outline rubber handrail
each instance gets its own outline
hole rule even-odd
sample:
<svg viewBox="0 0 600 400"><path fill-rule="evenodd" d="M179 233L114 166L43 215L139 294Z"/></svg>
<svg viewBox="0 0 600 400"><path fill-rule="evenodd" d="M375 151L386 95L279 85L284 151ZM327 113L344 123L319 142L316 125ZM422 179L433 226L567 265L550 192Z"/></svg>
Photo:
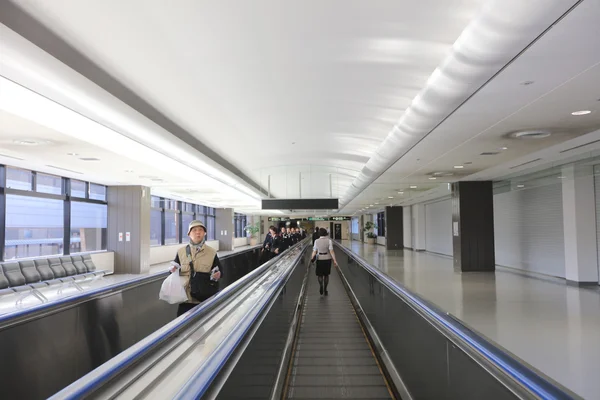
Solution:
<svg viewBox="0 0 600 400"><path fill-rule="evenodd" d="M41 304L21 310L0 316L0 330L6 327L7 322L11 322L19 320L27 315L42 314L47 310L59 308L66 304L77 303L115 291L124 290L129 286L136 286L140 284L156 280L168 276L169 271L165 270L149 275L145 275L111 285L91 290L75 295L56 300L48 303ZM219 259L224 260L260 248L258 245L251 248L228 254Z"/></svg>
<svg viewBox="0 0 600 400"><path fill-rule="evenodd" d="M179 317L127 349L118 355L49 398L56 400L60 399L70 400L81 399L88 395L110 380L122 371L135 363L170 337L178 333L203 314L209 312L225 301L241 288L249 284L273 265L281 260L284 255L303 243L299 242L276 257L257 268L224 289L189 312Z"/></svg>
<svg viewBox="0 0 600 400"><path fill-rule="evenodd" d="M395 294L428 316L440 326L453 333L456 337L475 350L493 365L534 395L544 399L573 399L574 397L558 386L513 358L504 351L462 324L458 324L447 314L410 291L383 272L369 264L366 260L335 241L334 244L351 257Z"/></svg>
<svg viewBox="0 0 600 400"><path fill-rule="evenodd" d="M242 341L266 308L273 297L288 279L304 253L304 249L299 252L289 269L284 275L273 281L265 291L268 295L264 297L262 301L255 304L248 312L245 318L238 322L234 328L228 333L225 339L217 348L206 364L202 368L198 369L174 397L173 400L178 400L197 399L202 397L210 387L212 383Z"/></svg>

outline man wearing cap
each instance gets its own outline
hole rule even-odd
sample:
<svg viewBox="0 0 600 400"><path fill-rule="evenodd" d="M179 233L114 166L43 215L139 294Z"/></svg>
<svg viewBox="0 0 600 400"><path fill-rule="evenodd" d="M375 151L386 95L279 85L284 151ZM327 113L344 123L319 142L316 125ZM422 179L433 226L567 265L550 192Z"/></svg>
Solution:
<svg viewBox="0 0 600 400"><path fill-rule="evenodd" d="M179 304L177 316L179 316L188 311L200 303L197 299L191 297L190 292L190 264L192 264L195 272L209 273L218 267L216 271L211 276L211 280L218 281L222 275L222 269L215 249L205 244L206 238L206 228L201 221L195 220L189 224L188 233L190 240L188 245L181 248L177 253L174 262L180 266L179 272L181 276L186 277L185 287L188 298L187 302ZM171 272L175 271L178 267L172 267ZM190 247L188 252L188 246Z"/></svg>

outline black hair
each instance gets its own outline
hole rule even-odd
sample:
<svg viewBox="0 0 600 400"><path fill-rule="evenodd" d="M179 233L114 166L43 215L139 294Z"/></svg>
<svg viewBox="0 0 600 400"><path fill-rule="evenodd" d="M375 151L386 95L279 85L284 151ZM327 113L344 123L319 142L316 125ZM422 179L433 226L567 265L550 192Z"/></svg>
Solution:
<svg viewBox="0 0 600 400"><path fill-rule="evenodd" d="M319 231L319 236L321 237L328 236L327 230L324 228L320 228Z"/></svg>

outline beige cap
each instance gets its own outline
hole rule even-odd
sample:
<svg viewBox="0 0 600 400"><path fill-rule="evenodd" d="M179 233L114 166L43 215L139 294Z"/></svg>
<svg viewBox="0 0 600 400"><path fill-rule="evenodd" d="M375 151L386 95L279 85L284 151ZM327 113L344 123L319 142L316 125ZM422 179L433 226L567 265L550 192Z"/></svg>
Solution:
<svg viewBox="0 0 600 400"><path fill-rule="evenodd" d="M187 234L189 235L192 229L199 226L203 228L206 234L207 230L205 226L201 221L197 220L192 220L194 221L191 221L188 228L188 232Z"/></svg>

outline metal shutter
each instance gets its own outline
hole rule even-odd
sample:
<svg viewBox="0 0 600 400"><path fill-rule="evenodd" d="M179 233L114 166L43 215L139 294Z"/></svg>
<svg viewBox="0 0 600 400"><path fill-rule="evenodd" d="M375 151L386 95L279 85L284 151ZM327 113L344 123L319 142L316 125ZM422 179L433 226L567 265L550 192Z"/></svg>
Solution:
<svg viewBox="0 0 600 400"><path fill-rule="evenodd" d="M594 177L595 193L596 215L597 244L597 248L599 264L600 267L600 165L596 165L594 168Z"/></svg>
<svg viewBox="0 0 600 400"><path fill-rule="evenodd" d="M452 219L452 201L449 199L425 205L425 218L426 250L432 252L452 256L453 252Z"/></svg>
<svg viewBox="0 0 600 400"><path fill-rule="evenodd" d="M565 278L564 237L562 203L562 188L561 183L498 194L494 196L494 220L496 264L509 267Z"/></svg>
<svg viewBox="0 0 600 400"><path fill-rule="evenodd" d="M403 209L403 246L407 248L413 248L412 241L412 206L404 206Z"/></svg>

